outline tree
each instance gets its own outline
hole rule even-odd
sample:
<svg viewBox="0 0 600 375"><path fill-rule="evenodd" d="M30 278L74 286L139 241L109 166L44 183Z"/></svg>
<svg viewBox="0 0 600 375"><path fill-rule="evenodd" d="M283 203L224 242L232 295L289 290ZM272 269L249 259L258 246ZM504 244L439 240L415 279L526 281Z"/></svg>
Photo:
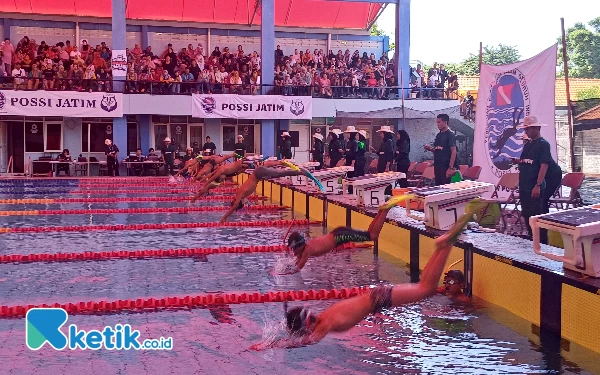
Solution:
<svg viewBox="0 0 600 375"><path fill-rule="evenodd" d="M596 98L600 98L600 86L592 86L577 92L576 95L577 100L584 100Z"/></svg>
<svg viewBox="0 0 600 375"><path fill-rule="evenodd" d="M384 36L387 34L382 29L378 28L378 24L374 24L371 29L370 31L370 35L373 36Z"/></svg>
<svg viewBox="0 0 600 375"><path fill-rule="evenodd" d="M576 23L573 27L566 30L566 38L569 72L569 76L576 78L600 78L600 16L587 23L591 27L591 31L584 23ZM558 65L563 65L563 58L562 41L559 37L559 54ZM561 70L561 75L564 74Z"/></svg>
<svg viewBox="0 0 600 375"><path fill-rule="evenodd" d="M516 47L499 44L497 47L493 46L484 46L482 53L482 57L483 63L490 65L500 65L511 64L518 61L520 59L520 55ZM468 58L459 63L449 63L445 64L445 67L448 72L452 71L459 75L479 75L479 54L471 54Z"/></svg>

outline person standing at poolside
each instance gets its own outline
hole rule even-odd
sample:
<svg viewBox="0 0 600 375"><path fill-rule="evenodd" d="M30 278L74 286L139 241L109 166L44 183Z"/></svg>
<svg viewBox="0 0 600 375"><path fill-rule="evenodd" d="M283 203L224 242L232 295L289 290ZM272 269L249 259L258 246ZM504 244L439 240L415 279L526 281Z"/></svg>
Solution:
<svg viewBox="0 0 600 375"><path fill-rule="evenodd" d="M105 153L107 160L108 176L119 176L119 171L118 158L119 148L109 139L105 139Z"/></svg>
<svg viewBox="0 0 600 375"><path fill-rule="evenodd" d="M455 135L449 128L449 116L446 114L441 114L437 116L436 122L439 132L436 136L433 146L429 145L424 145L425 150L433 152L434 156L434 164L435 186L449 184L451 177L455 174L458 167L456 143Z"/></svg>

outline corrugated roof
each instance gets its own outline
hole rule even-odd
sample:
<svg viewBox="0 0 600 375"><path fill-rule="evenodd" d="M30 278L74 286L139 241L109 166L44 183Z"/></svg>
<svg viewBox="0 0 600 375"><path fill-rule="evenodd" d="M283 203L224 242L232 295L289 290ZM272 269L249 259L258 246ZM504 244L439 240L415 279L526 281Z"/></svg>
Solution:
<svg viewBox="0 0 600 375"><path fill-rule="evenodd" d="M130 19L137 19L226 24L249 24L259 0L188 0L166 1L144 0L127 0L126 16ZM275 0L275 26L353 29L366 29L376 18L383 4L363 2L349 2L322 0ZM111 18L111 0L0 0L0 12L11 13L100 17ZM261 23L260 5L252 23L256 25Z"/></svg>
<svg viewBox="0 0 600 375"><path fill-rule="evenodd" d="M600 120L600 105L598 105L580 114L575 117L576 121L595 120Z"/></svg>
<svg viewBox="0 0 600 375"><path fill-rule="evenodd" d="M588 88L596 86L600 86L600 79L593 79L569 78L571 98L572 101L577 99L577 93ZM565 80L562 78L557 78L555 86L555 106L567 106L566 87ZM474 90L478 90L479 82L479 76L458 76L459 85L460 91Z"/></svg>

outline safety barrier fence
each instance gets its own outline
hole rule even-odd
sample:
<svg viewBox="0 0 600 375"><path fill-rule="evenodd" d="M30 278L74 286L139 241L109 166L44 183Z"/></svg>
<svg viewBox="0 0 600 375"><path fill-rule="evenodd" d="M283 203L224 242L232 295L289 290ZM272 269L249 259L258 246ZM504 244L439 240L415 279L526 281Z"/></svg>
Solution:
<svg viewBox="0 0 600 375"><path fill-rule="evenodd" d="M206 306L221 305L264 303L294 301L345 299L369 292L369 288L359 287L347 288L333 289L285 291L260 293L259 292L223 293L211 293L193 296L177 296L162 298L149 298L91 301L84 301L73 303L59 303L35 305L31 304L10 306L0 306L0 317L7 318L20 318L25 316L28 310L35 308L62 308L70 315L78 314L109 313L116 313L124 311L172 309L177 308L201 308Z"/></svg>
<svg viewBox="0 0 600 375"><path fill-rule="evenodd" d="M31 233L54 232L72 232L95 231L113 231L146 230L176 229L197 228L215 228L238 227L279 227L283 226L321 224L321 221L303 220L271 220L267 221L250 221L228 222L223 223L215 222L174 223L148 224L110 225L67 226L55 227L16 227L0 228L0 233Z"/></svg>
<svg viewBox="0 0 600 375"><path fill-rule="evenodd" d="M94 214L136 214L159 213L179 213L183 214L191 212L206 212L225 211L230 208L227 206L200 206L198 207L160 207L138 208L101 209L83 209L61 210L33 210L11 211L0 211L0 216L27 216L50 215L74 215L83 214L87 215ZM271 205L254 205L245 207L243 210L250 211L277 211L291 209L287 206Z"/></svg>
<svg viewBox="0 0 600 375"><path fill-rule="evenodd" d="M12 263L63 262L86 261L96 261L126 259L179 258L186 258L205 255L222 254L233 253L237 254L244 253L281 253L288 249L286 245L264 245L262 246L244 246L208 248L154 249L130 250L121 250L90 252L52 253L46 254L42 253L32 254L9 254L0 256L0 263ZM367 243L346 243L337 247L332 251L340 251L372 247L372 245Z"/></svg>

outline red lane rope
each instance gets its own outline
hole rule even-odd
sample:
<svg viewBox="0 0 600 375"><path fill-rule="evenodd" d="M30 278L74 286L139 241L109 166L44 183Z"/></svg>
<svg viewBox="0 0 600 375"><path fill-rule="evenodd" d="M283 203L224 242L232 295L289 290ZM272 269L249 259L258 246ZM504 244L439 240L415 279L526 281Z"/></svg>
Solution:
<svg viewBox="0 0 600 375"><path fill-rule="evenodd" d="M201 206L197 207L159 207L137 208L105 209L83 209L61 210L43 210L21 211L0 211L0 216L32 216L47 215L96 214L132 214L155 213L178 213L185 214L189 212L204 212L225 211L229 209L229 206ZM287 210L291 208L287 206L271 205L251 205L243 208L243 211L272 211Z"/></svg>
<svg viewBox="0 0 600 375"><path fill-rule="evenodd" d="M227 222L223 223L215 222L175 223L147 224L113 225L66 226L58 227L24 227L0 228L0 233L27 233L50 232L70 232L93 231L113 231L136 230L178 229L191 228L240 227L272 227L289 226L291 221L296 225L303 225L320 224L322 221L298 220L272 220L268 221L259 221Z"/></svg>
<svg viewBox="0 0 600 375"><path fill-rule="evenodd" d="M287 251L287 246L283 245L267 245L265 246L246 246L207 248L154 249L132 250L124 250L93 252L52 253L48 254L41 253L37 254L12 254L0 256L0 263L20 263L53 262L94 261L125 259L129 259L133 260L137 259L164 258L180 258L193 257L203 255L207 255L231 253L277 253ZM372 245L364 243L346 243L337 247L332 251L342 251L346 250L371 247Z"/></svg>
<svg viewBox="0 0 600 375"><path fill-rule="evenodd" d="M243 304L296 301L346 299L367 293L370 289L363 287L354 287L350 288L313 290L271 291L262 294L258 292L224 293L212 293L193 296L175 296L157 299L153 298L145 298L117 300L85 301L64 304L56 303L51 304L3 306L0 307L0 317L7 318L24 317L29 309L36 308L63 308L69 315L97 313L117 313L123 311L151 309L155 311L164 309L183 308L199 308L209 305L220 305Z"/></svg>
<svg viewBox="0 0 600 375"><path fill-rule="evenodd" d="M129 202L181 202L190 201L191 196L171 196L169 197L119 197L97 198L44 198L38 199L34 198L18 199L0 199L0 204L38 203L43 204L74 203L106 203ZM197 201L230 202L231 202L233 197L230 195L209 195L197 199ZM264 196L251 195L246 198L251 201L264 200L269 199Z"/></svg>
<svg viewBox="0 0 600 375"><path fill-rule="evenodd" d="M72 186L82 189L107 188L135 187L147 187L154 188L175 187L188 188L189 186L193 186L197 184L196 182L170 183L166 182L162 183L150 183L146 182L134 183L103 184L99 183L98 184L94 183L94 184L81 183L77 186ZM227 181L220 184L220 186L230 186L239 185L236 183ZM38 186L43 188L43 185Z"/></svg>
<svg viewBox="0 0 600 375"><path fill-rule="evenodd" d="M190 191L195 191L200 189L202 187L198 184L198 189L191 189L188 187L177 189L176 188L170 189L165 189L147 190L137 189L119 190L115 189L111 190L81 190L71 191L66 194L73 194L84 195L88 194L92 195L97 194L158 194L162 193L175 194L185 193L189 194ZM224 194L225 193L236 193L238 188L215 188L210 190L212 192Z"/></svg>

